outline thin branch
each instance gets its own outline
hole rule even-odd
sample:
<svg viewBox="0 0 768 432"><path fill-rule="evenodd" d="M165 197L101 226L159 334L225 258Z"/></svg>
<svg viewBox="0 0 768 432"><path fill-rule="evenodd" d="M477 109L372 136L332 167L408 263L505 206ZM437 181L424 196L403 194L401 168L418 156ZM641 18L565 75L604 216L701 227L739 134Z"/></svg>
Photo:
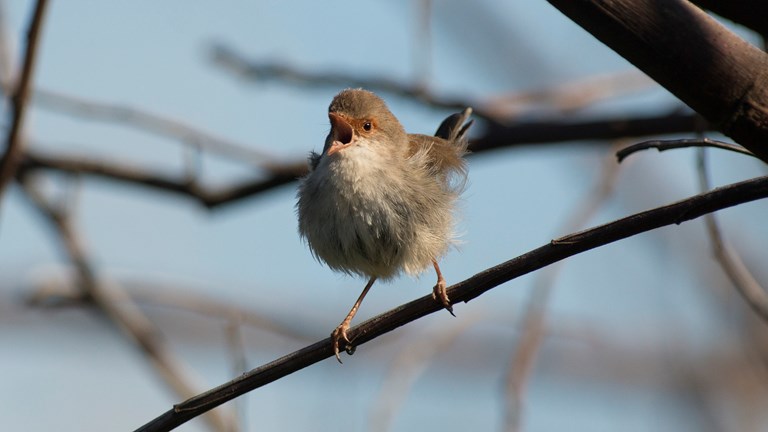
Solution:
<svg viewBox="0 0 768 432"><path fill-rule="evenodd" d="M704 218L713 253L716 259L736 290L756 314L760 317L764 324L768 324L768 294L749 270L739 255L724 239L714 214L707 214ZM700 189L705 191L710 189L710 185L707 167L705 149L701 148L697 156L697 167Z"/></svg>
<svg viewBox="0 0 768 432"><path fill-rule="evenodd" d="M241 329L241 324L238 317L234 317L226 326L225 330L227 343L232 361L232 368L233 376L242 373L248 370L248 364ZM234 430L245 430L245 425L247 425L247 398L244 397L235 401L234 408L234 417L239 423Z"/></svg>
<svg viewBox="0 0 768 432"><path fill-rule="evenodd" d="M220 44L212 46L211 57L214 64L237 76L253 81L275 80L288 84L316 88L328 88L361 87L374 91L391 94L407 98L435 108L450 109L462 109L467 106L472 106L476 117L487 120L491 123L505 123L536 106L566 111L576 109L601 99L612 97L642 88L646 88L653 82L643 75L636 72L590 78L586 80L568 83L564 85L544 88L485 99L474 97L442 96L432 93L422 79L417 79L411 84L384 77L354 75L341 72L303 70L287 64L267 61L251 61L225 45ZM427 9L431 3L422 1L420 7L420 21L428 20ZM420 47L419 52L426 53L420 57L428 57L429 52ZM418 70L423 74L424 67L419 65ZM428 44L423 38L419 38L420 43Z"/></svg>
<svg viewBox="0 0 768 432"><path fill-rule="evenodd" d="M419 101L433 107L448 109L463 109L469 106L473 106L473 114L478 117L493 120L491 116L487 115L476 103L463 98L439 97L433 94L420 84L406 84L388 77L380 76L374 76L364 77L358 74L324 71L319 72L303 70L281 63L263 62L253 62L223 44L214 44L210 51L210 57L213 64L237 76L254 81L276 80L296 86L302 86L315 88L322 87L328 87L336 89L351 87L363 87L372 91L387 93Z"/></svg>
<svg viewBox="0 0 768 432"><path fill-rule="evenodd" d="M146 356L154 366L169 387L182 397L188 397L197 393L195 382L192 371L168 349L160 334L149 319L145 316L125 292L118 285L100 282L76 230L68 216L49 204L40 191L27 182L21 183L27 196L56 231L70 260L77 271L83 292ZM205 419L215 431L229 432L234 422L222 412L206 412Z"/></svg>
<svg viewBox="0 0 768 432"><path fill-rule="evenodd" d="M616 156L619 163L632 154L639 151L655 148L660 152L673 149L692 147L708 147L717 148L751 156L756 157L752 152L737 144L724 142L707 138L698 138L694 139L664 140L651 140L638 143L631 145L616 152Z"/></svg>
<svg viewBox="0 0 768 432"><path fill-rule="evenodd" d="M301 342L309 342L311 338L308 332L297 326L289 327L272 318L262 311L252 310L240 304L233 304L181 287L175 288L168 284L139 281L120 280L119 284L136 303L146 307L157 307L178 310L228 322L237 321L239 325L258 329ZM78 291L70 277L57 272L39 284L34 291L30 293L26 300L28 305L35 307L57 307L82 305L87 299L82 292ZM99 283L117 283L106 279Z"/></svg>
<svg viewBox="0 0 768 432"><path fill-rule="evenodd" d="M274 156L264 151L252 148L213 134L181 121L157 114L145 111L129 106L114 104L91 100L81 97L41 88L35 88L33 93L32 102L44 109L101 122L127 126L168 138L175 139L189 145L211 153L229 157L235 160L243 161L254 166L268 169L276 164Z"/></svg>
<svg viewBox="0 0 768 432"><path fill-rule="evenodd" d="M525 91L490 96L482 101L484 109L496 118L507 119L513 119L523 116L532 117L537 111L565 113L571 113L603 100L650 88L657 85L645 75L636 70L629 70L616 73L593 75L586 78Z"/></svg>
<svg viewBox="0 0 768 432"><path fill-rule="evenodd" d="M48 4L48 0L38 0L33 13L27 34L27 43L21 75L11 97L12 110L10 127L6 139L6 149L0 161L0 201L8 183L15 175L22 155L23 145L22 132L27 110L27 106L33 74L35 68L42 24Z"/></svg>
<svg viewBox="0 0 768 432"><path fill-rule="evenodd" d="M0 0L0 83L8 83L8 85L3 85L2 91L7 95L12 91L14 86L9 84L14 80L13 76L14 65L15 61L10 44L8 32L9 30L8 15L5 0Z"/></svg>
<svg viewBox="0 0 768 432"><path fill-rule="evenodd" d="M522 422L525 394L528 380L534 369L536 359L545 334L546 314L549 298L565 261L560 261L538 272L530 289L531 293L522 321L522 332L510 361L506 385L506 403L505 430L510 431L522 430ZM585 199L581 200L573 213L566 221L561 232L569 232L583 228L601 207L611 194L620 166L609 156L602 161L602 168L595 186L589 190Z"/></svg>
<svg viewBox="0 0 768 432"><path fill-rule="evenodd" d="M548 244L477 274L449 288L448 295L456 302L467 302L508 281L579 253L664 226L681 223L721 209L768 197L768 176L726 186L667 205L639 213L619 220L553 240ZM322 340L248 372L229 382L179 404L138 429L139 432L151 432L168 431L211 409L239 396L334 355L330 337ZM370 319L350 329L349 336L357 347L410 322L442 310L442 305L434 301L431 295L427 295Z"/></svg>
<svg viewBox="0 0 768 432"><path fill-rule="evenodd" d="M476 313L469 316L464 316L455 324L439 326L439 330L433 335L418 335L400 350L389 366L387 374L379 391L377 398L371 406L368 430L385 432L389 430L396 413L405 400L405 396L421 374L427 370L430 361L439 354L445 351L471 326L477 323L481 317L481 314Z"/></svg>

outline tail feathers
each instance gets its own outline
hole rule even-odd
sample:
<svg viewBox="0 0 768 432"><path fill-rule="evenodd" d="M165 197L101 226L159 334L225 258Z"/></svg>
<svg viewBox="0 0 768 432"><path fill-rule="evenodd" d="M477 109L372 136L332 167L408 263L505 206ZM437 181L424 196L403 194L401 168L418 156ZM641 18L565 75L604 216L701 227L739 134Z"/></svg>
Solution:
<svg viewBox="0 0 768 432"><path fill-rule="evenodd" d="M434 136L454 142L464 140L467 132L475 120L468 120L472 113L472 108L468 107L461 112L453 114L446 118L440 125Z"/></svg>

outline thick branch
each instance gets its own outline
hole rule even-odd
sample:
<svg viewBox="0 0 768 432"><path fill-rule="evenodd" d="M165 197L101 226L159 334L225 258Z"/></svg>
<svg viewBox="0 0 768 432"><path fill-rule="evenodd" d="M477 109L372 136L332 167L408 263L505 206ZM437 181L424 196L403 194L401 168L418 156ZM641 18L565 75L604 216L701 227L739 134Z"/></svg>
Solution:
<svg viewBox="0 0 768 432"><path fill-rule="evenodd" d="M763 160L768 162L768 55L731 32L697 7L685 0L547 0L553 5L604 43L658 82L717 127L721 131L743 145Z"/></svg>
<svg viewBox="0 0 768 432"><path fill-rule="evenodd" d="M548 244L477 274L449 288L448 295L457 303L462 301L467 302L493 288L513 279L582 252L664 226L681 223L724 208L768 197L768 176L726 186L668 205L636 214L613 222L553 240ZM334 355L330 337L246 373L239 377L207 392L183 402L136 430L140 432L168 431L209 410L239 396ZM357 347L401 326L435 312L442 310L442 306L428 295L370 319L351 329L348 334Z"/></svg>
<svg viewBox="0 0 768 432"><path fill-rule="evenodd" d="M12 111L10 128L6 140L6 149L0 162L0 199L3 193L9 181L14 177L22 155L22 130L26 113L33 72L35 68L39 38L46 9L48 4L47 0L38 0L31 21L28 31L26 52L20 78L11 97Z"/></svg>
<svg viewBox="0 0 768 432"><path fill-rule="evenodd" d="M692 2L706 9L708 9L726 18L750 28L764 36L768 36L768 6L768 2L761 0L729 0L725 1L719 0L692 0Z"/></svg>

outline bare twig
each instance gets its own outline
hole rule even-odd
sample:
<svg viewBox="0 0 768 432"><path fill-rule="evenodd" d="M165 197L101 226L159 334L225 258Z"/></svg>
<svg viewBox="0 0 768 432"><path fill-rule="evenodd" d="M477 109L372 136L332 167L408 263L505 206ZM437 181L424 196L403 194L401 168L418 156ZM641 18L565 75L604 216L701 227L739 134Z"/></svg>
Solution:
<svg viewBox="0 0 768 432"><path fill-rule="evenodd" d="M15 86L11 84L14 80L14 68L15 60L12 51L7 31L9 24L7 18L8 17L5 0L1 0L0 3L0 83L3 83L2 88L3 92L7 95L12 91Z"/></svg>
<svg viewBox="0 0 768 432"><path fill-rule="evenodd" d="M39 190L24 180L22 185L26 194L45 218L49 221L59 236L69 258L77 271L84 294L144 353L168 385L181 397L188 397L197 393L194 375L181 360L170 351L153 325L120 287L115 284L100 283L79 236L67 215L50 205ZM222 412L207 412L205 418L215 431L228 432L232 430L233 421Z"/></svg>
<svg viewBox="0 0 768 432"><path fill-rule="evenodd" d="M233 376L247 371L247 360L242 336L240 319L238 317L234 317L226 326L226 337L232 361L232 368ZM247 422L246 397L234 402L234 418L240 423L236 430L245 430L245 426Z"/></svg>
<svg viewBox="0 0 768 432"><path fill-rule="evenodd" d="M520 256L479 273L449 288L446 293L456 302L467 302L508 281L579 253L664 226L681 223L721 209L768 197L768 176L729 185L664 206L649 210L593 228L556 239L547 244ZM136 431L147 432L168 431L211 409L239 396L320 361L335 356L330 337L313 344L252 370L229 382L179 404L141 427ZM442 305L434 301L430 294L370 319L349 330L350 339L359 346L412 321L442 310Z"/></svg>
<svg viewBox="0 0 768 432"><path fill-rule="evenodd" d="M506 123L535 106L564 111L577 109L593 102L651 86L653 82L637 72L596 77L563 85L486 99L474 97L442 96L432 93L423 77L429 73L429 37L425 37L429 30L428 22L430 1L420 1L419 17L421 36L415 45L415 62L418 74L413 83L400 82L387 77L362 76L330 71L319 72L299 69L288 64L265 61L251 61L232 49L221 44L212 47L211 56L214 63L236 75L255 81L277 80L288 84L312 87L330 87L334 88L359 87L409 98L435 108L456 109L472 106L476 116L494 123Z"/></svg>
<svg viewBox="0 0 768 432"><path fill-rule="evenodd" d="M673 149L692 147L709 147L723 149L751 156L756 157L754 154L738 144L724 142L707 138L697 138L695 139L661 140L650 140L634 144L624 148L615 153L619 163L635 152L654 148L660 152Z"/></svg>
<svg viewBox="0 0 768 432"><path fill-rule="evenodd" d="M388 77L378 76L364 77L360 75L326 71L319 72L302 70L283 63L259 62L253 62L223 44L216 44L211 49L211 59L213 63L235 75L255 81L275 80L296 86L341 88L354 87L363 87L373 91L387 93L409 98L423 103L433 107L449 109L463 109L468 106L472 106L474 115L492 120L481 108L476 108L478 104L464 98L439 97L433 94L420 84L406 84Z"/></svg>
<svg viewBox="0 0 768 432"><path fill-rule="evenodd" d="M628 93L650 88L656 84L646 76L635 70L631 70L617 73L592 76L582 79L531 90L491 96L482 101L484 107L487 112L492 113L495 118L512 119L535 112L537 107L541 111L570 112L580 109L605 99L614 98Z"/></svg>
<svg viewBox="0 0 768 432"><path fill-rule="evenodd" d="M565 262L560 261L539 272L531 287L531 293L522 320L522 331L509 364L506 387L506 403L505 430L510 431L522 430L522 420L526 386L534 368L536 358L545 334L547 305L558 276ZM588 193L584 200L580 200L578 206L565 223L561 232L570 232L583 228L599 209L612 192L619 166L611 155L603 160L600 175L594 187Z"/></svg>
<svg viewBox="0 0 768 432"><path fill-rule="evenodd" d="M236 305L198 293L191 289L175 288L169 284L156 283L145 281L120 280L119 285L124 288L133 301L144 306L157 307L180 310L228 322L237 321L240 325L258 329L302 342L311 341L309 334L298 327L289 327L278 322L260 311L248 309L242 305ZM70 278L57 273L39 284L27 299L28 305L42 307L57 307L83 304L88 299L72 285L75 281L70 282ZM100 277L99 283L117 283Z"/></svg>
<svg viewBox="0 0 768 432"><path fill-rule="evenodd" d="M724 239L714 214L707 214L704 218L713 253L716 259L736 290L747 303L752 310L761 318L764 323L768 325L768 294L749 270L739 255ZM705 191L710 189L710 185L706 160L706 150L702 147L697 154L697 169L699 180L700 190Z"/></svg>
<svg viewBox="0 0 768 432"><path fill-rule="evenodd" d="M442 352L449 348L468 328L477 323L481 315L476 313L470 316L465 316L457 323L449 326L441 325L439 331L429 337L423 335L415 337L412 341L402 348L396 358L392 361L377 398L372 405L369 420L369 430L385 432L390 429L394 416L404 400L407 393L417 379L427 368L429 361Z"/></svg>
<svg viewBox="0 0 768 432"><path fill-rule="evenodd" d="M216 135L178 120L128 106L96 101L55 91L40 88L36 88L33 93L32 102L44 109L92 120L133 127L139 130L178 140L193 147L236 160L243 161L257 167L261 167L267 169L276 164L274 156L265 151L246 146Z"/></svg>
<svg viewBox="0 0 768 432"><path fill-rule="evenodd" d="M7 184L15 176L22 154L23 147L22 132L27 110L27 105L31 84L36 63L37 53L43 21L48 4L48 0L38 0L35 7L27 33L27 44L21 73L18 83L15 87L10 99L12 107L10 126L6 139L6 149L0 161L0 203Z"/></svg>

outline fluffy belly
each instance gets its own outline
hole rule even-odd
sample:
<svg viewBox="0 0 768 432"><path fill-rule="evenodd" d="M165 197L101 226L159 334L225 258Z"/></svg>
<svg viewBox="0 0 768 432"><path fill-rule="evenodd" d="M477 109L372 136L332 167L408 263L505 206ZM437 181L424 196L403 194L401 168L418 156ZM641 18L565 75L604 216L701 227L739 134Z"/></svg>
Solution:
<svg viewBox="0 0 768 432"><path fill-rule="evenodd" d="M395 276L404 265L403 259L406 255L407 244L413 241L414 234L411 225L403 211L404 204L396 199L379 199L360 196L348 197L329 188L314 191L312 203L305 210L317 217L318 227L301 223L300 228L315 255L334 269L369 276L376 276L383 279ZM416 266L423 268L428 262L421 266Z"/></svg>
<svg viewBox="0 0 768 432"><path fill-rule="evenodd" d="M414 275L422 271L445 252L451 239L452 221L451 211L452 195L446 193L434 179L414 189L414 181L419 181L406 170L393 172L391 165L381 163L369 154L356 155L366 150L351 148L343 151L349 156L329 162L323 159L312 174L300 184L298 208L300 233L307 241L314 255L336 270L384 279L394 277L402 271Z"/></svg>

